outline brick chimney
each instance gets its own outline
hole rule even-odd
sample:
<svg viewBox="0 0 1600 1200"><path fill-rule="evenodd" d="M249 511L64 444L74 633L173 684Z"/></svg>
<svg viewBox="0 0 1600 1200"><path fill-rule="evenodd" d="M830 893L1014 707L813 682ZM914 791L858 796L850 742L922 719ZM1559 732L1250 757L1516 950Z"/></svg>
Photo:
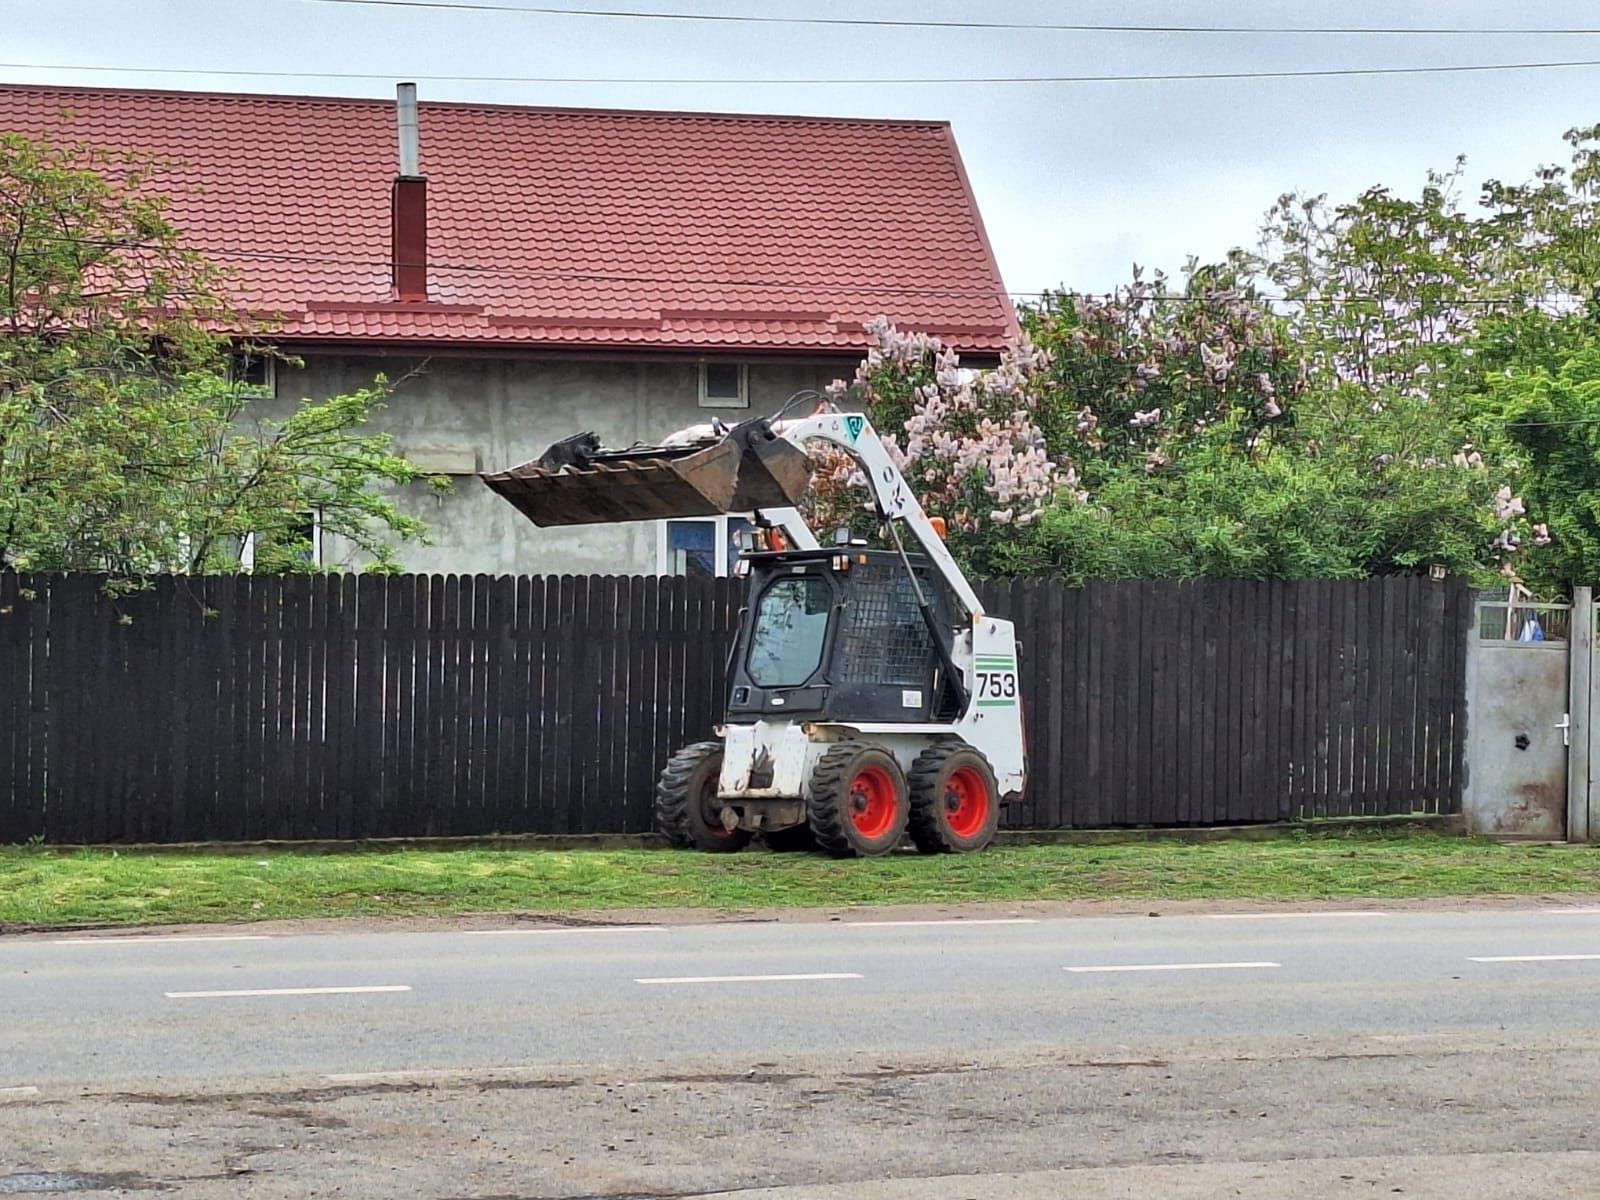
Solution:
<svg viewBox="0 0 1600 1200"><path fill-rule="evenodd" d="M424 302L428 299L426 178L421 174L416 87L415 83L402 83L397 86L397 109L400 168L392 186L392 282L395 299L405 302Z"/></svg>

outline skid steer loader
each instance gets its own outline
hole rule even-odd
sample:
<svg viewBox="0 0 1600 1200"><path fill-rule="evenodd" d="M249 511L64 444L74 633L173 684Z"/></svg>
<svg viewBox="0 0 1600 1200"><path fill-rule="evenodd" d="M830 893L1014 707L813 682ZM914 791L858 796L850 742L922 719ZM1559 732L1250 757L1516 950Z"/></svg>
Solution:
<svg viewBox="0 0 1600 1200"><path fill-rule="evenodd" d="M675 845L710 851L737 851L759 834L774 848L818 847L838 857L889 854L907 834L926 853L977 851L992 841L1003 804L1020 796L1026 779L1017 647L1012 624L987 613L864 415L824 410L798 420L755 418L730 428L719 423L680 430L658 446L606 450L591 433L560 441L534 462L485 477L486 484L541 527L741 513L753 522L735 569L749 584L730 664L725 720L715 739L691 744L673 755L658 780L654 812L659 829ZM892 549L875 549L843 530L823 547L796 508L810 484L811 469L805 446L814 440L839 447L857 463ZM909 552L900 531L903 525L918 544Z"/></svg>

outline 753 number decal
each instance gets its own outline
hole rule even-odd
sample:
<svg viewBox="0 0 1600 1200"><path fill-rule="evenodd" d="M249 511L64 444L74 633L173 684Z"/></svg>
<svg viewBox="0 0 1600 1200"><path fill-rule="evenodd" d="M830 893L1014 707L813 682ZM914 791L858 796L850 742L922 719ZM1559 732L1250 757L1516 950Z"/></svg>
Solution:
<svg viewBox="0 0 1600 1200"><path fill-rule="evenodd" d="M977 676L979 698L1002 699L1016 698L1017 693L1017 675L1013 672L980 672Z"/></svg>

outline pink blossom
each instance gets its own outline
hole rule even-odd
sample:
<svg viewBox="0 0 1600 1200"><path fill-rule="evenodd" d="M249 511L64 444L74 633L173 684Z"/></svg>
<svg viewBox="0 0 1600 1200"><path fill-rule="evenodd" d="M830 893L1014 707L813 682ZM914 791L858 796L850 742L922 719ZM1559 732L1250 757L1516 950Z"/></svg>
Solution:
<svg viewBox="0 0 1600 1200"><path fill-rule="evenodd" d="M952 533L975 534L983 522L998 526L1021 526L1031 523L1046 504L1059 493L1075 499L1077 477L1068 464L1057 463L1049 455L1044 434L1031 415L1038 410L1042 371L1049 365L1049 357L1023 338L1004 352L997 368L983 372L961 367L955 353L933 338L899 331L880 318L867 326L873 345L856 373L853 395L837 402L872 409L882 386L915 384L908 398L912 410L903 427L904 451L886 435L891 454L928 510L945 516ZM820 523L831 523L860 510L860 497L844 498L844 490L859 478L848 459L818 454L812 510Z"/></svg>
<svg viewBox="0 0 1600 1200"><path fill-rule="evenodd" d="M1523 501L1519 498L1514 496L1510 487L1504 485L1496 492L1494 506L1496 518L1503 523L1508 522L1518 516L1524 515L1526 511Z"/></svg>

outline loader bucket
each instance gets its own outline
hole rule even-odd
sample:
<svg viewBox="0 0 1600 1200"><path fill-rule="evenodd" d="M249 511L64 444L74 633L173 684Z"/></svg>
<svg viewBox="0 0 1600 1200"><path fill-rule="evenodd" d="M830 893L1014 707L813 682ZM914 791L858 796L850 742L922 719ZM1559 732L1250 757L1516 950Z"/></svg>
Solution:
<svg viewBox="0 0 1600 1200"><path fill-rule="evenodd" d="M809 485L810 467L804 452L773 434L764 419L742 423L723 436L681 445L641 447L618 451L603 448L593 434L581 434L554 444L539 460L483 477L486 483L537 525L548 527L716 515L796 505Z"/></svg>

